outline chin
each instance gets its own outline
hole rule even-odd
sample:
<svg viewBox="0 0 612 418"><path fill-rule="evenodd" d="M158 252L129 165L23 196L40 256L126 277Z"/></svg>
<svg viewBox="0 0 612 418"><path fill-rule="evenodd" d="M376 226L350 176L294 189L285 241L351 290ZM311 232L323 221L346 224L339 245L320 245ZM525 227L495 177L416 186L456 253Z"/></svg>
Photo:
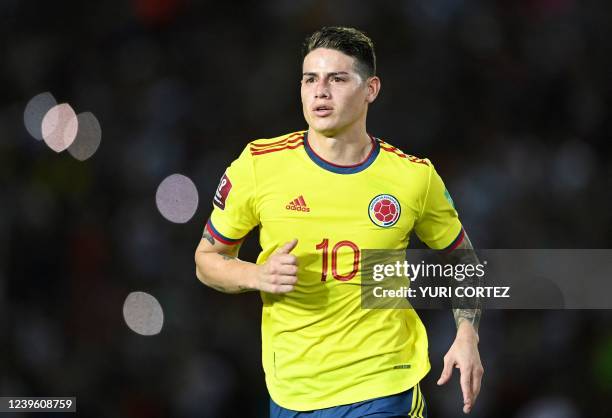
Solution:
<svg viewBox="0 0 612 418"><path fill-rule="evenodd" d="M338 130L336 129L326 128L320 129L316 127L313 127L313 130L319 134L324 136L327 137L334 137L338 132Z"/></svg>
<svg viewBox="0 0 612 418"><path fill-rule="evenodd" d="M338 133L339 129L338 128L335 124L325 123L319 123L315 122L310 125L310 126L314 131L327 137L331 137Z"/></svg>

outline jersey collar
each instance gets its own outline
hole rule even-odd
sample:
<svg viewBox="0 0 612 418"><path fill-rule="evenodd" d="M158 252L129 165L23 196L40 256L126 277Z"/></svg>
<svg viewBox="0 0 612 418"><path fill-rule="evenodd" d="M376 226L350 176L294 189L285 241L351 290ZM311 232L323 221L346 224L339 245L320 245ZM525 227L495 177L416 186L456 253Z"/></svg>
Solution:
<svg viewBox="0 0 612 418"><path fill-rule="evenodd" d="M353 165L340 165L327 161L318 155L310 146L308 140L308 132L304 132L304 147L307 154L314 163L326 170L339 174L351 174L361 172L371 165L375 160L380 150L379 141L369 135L372 141L373 146L367 157L362 161Z"/></svg>

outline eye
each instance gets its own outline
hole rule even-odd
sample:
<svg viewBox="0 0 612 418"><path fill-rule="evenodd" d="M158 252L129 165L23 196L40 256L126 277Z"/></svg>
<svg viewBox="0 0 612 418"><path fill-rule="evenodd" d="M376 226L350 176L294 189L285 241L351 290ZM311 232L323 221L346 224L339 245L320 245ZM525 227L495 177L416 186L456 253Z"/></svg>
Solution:
<svg viewBox="0 0 612 418"><path fill-rule="evenodd" d="M332 81L335 82L343 82L346 80L343 78L338 76L334 76L333 78L332 76Z"/></svg>
<svg viewBox="0 0 612 418"><path fill-rule="evenodd" d="M314 77L309 77L307 78L306 78L302 81L305 83L313 83L314 81Z"/></svg>

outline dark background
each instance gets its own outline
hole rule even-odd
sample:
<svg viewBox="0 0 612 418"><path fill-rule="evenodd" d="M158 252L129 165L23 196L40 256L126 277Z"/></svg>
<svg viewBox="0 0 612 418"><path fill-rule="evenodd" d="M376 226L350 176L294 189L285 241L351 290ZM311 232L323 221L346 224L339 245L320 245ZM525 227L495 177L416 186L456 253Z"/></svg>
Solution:
<svg viewBox="0 0 612 418"><path fill-rule="evenodd" d="M370 110L368 131L411 154L431 159L446 182L473 242L480 248L609 248L612 243L611 200L612 2L562 0L482 1L441 0L356 2L352 1L277 0L248 3L166 0L52 2L2 0L0 10L0 396L77 396L79 415L91 417L266 417L268 400L260 359L260 300L258 294L224 295L205 287L195 278L193 258L219 177L248 141L306 128L299 100L301 39L322 25L351 25L365 30L376 43L382 92ZM485 311L481 327L481 351L486 375L473 417L567 418L611 416L612 370L612 316L609 311ZM32 96L48 91L80 112L93 111L102 125L102 144L92 159L80 163L65 152L57 154L29 136L23 124L23 110ZM455 327L449 312L422 312L429 333L432 370L423 383L431 417L459 417L462 402L457 378L444 388L436 388L442 357L452 342ZM157 212L155 190L166 176L179 172L193 179L201 196L196 216L186 224L171 224ZM122 318L122 305L129 291L151 292L164 308L165 322L160 335L147 337L132 333ZM257 240L251 237L240 255L249 261L257 258Z"/></svg>

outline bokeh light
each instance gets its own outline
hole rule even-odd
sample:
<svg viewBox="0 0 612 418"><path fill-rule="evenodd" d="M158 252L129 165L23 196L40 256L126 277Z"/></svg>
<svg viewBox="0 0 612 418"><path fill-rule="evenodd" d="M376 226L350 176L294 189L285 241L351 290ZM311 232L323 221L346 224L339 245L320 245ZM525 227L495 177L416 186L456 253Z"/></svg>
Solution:
<svg viewBox="0 0 612 418"><path fill-rule="evenodd" d="M161 306L155 297L145 292L136 291L130 293L125 300L123 307L123 313L125 321L129 328L138 334L148 336L157 334L162 330L164 319L163 311Z"/></svg>
<svg viewBox="0 0 612 418"><path fill-rule="evenodd" d="M70 105L66 103L62 103L51 108L44 117L42 121L42 136L46 144L53 150L58 153L66 149L72 144L76 137L78 129L78 120L74 111Z"/></svg>
<svg viewBox="0 0 612 418"><path fill-rule="evenodd" d="M157 190L156 197L156 201L157 207L161 214L168 220L175 223L186 223L191 219L197 210L198 202L198 192L195 185L192 180L185 176L180 174L174 174L169 176L161 182Z"/></svg>
<svg viewBox="0 0 612 418"><path fill-rule="evenodd" d="M50 109L57 105L57 101L50 92L44 92L33 97L26 106L24 112L24 124L26 129L31 136L38 140L43 140L42 129L42 123L43 119Z"/></svg>
<svg viewBox="0 0 612 418"><path fill-rule="evenodd" d="M68 152L75 158L80 161L88 160L97 150L101 141L101 127L96 117L90 112L84 112L77 115L78 127L78 131L76 137L72 143L68 148Z"/></svg>

